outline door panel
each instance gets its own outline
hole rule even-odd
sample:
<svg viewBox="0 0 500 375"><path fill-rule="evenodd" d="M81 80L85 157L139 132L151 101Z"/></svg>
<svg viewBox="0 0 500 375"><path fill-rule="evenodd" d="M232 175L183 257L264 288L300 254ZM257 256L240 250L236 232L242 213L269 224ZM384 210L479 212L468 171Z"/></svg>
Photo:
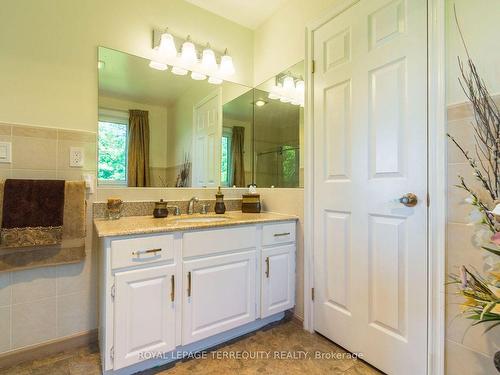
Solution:
<svg viewBox="0 0 500 375"><path fill-rule="evenodd" d="M349 350L364 353L364 359L389 374L426 374L427 296L427 208L425 204L427 185L427 89L426 0L360 0L313 32L313 52L316 68L313 78L314 162L314 205L315 329ZM410 191L420 198L418 205L411 208L403 206L396 200Z"/></svg>
<svg viewBox="0 0 500 375"><path fill-rule="evenodd" d="M261 267L262 271L262 295L261 316L262 318L284 311L293 307L294 303L295 287L294 283L295 277L295 245L279 246L262 250L262 263Z"/></svg>
<svg viewBox="0 0 500 375"><path fill-rule="evenodd" d="M116 273L115 280L115 305L114 370L119 369L144 360L140 353L151 352L167 352L175 349L175 301L172 301L172 290L174 283L171 278L175 276L175 265L170 265Z"/></svg>
<svg viewBox="0 0 500 375"><path fill-rule="evenodd" d="M184 294L183 323L183 340L181 344L185 345L255 320L256 288L255 269L255 251L247 251L242 253L206 257L183 262L183 272L185 279L186 290Z"/></svg>
<svg viewBox="0 0 500 375"><path fill-rule="evenodd" d="M220 92L218 91L201 101L194 109L193 117L195 120L194 130L195 128L194 141L195 146L193 149L193 185L201 187L213 187L218 186L220 179L220 157L222 126L222 120L220 114L222 110L220 99Z"/></svg>

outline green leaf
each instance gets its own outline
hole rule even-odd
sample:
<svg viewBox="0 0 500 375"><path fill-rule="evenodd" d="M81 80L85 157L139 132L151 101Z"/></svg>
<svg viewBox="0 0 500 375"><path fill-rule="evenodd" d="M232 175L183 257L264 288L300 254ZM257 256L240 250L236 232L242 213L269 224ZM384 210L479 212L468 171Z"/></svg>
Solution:
<svg viewBox="0 0 500 375"><path fill-rule="evenodd" d="M488 251L498 256L500 256L500 250L494 249L491 248L486 246L482 246L483 249Z"/></svg>

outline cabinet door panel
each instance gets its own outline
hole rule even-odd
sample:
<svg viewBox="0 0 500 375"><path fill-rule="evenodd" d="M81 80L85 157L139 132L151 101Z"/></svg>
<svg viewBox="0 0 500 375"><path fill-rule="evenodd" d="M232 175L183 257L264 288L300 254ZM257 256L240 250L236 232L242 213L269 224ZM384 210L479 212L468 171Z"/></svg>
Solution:
<svg viewBox="0 0 500 375"><path fill-rule="evenodd" d="M175 265L170 265L116 273L115 278L115 299L114 370L122 368L144 360L144 352L167 352L175 349L175 301L172 301L172 278L175 274Z"/></svg>
<svg viewBox="0 0 500 375"><path fill-rule="evenodd" d="M255 320L256 286L256 277L255 250L240 253L207 257L193 260L184 261L183 266L184 281L186 286L184 293L183 324L183 345L193 342L236 327Z"/></svg>
<svg viewBox="0 0 500 375"><path fill-rule="evenodd" d="M264 249L262 253L262 290L261 317L263 318L294 307L295 279L295 245L282 246Z"/></svg>

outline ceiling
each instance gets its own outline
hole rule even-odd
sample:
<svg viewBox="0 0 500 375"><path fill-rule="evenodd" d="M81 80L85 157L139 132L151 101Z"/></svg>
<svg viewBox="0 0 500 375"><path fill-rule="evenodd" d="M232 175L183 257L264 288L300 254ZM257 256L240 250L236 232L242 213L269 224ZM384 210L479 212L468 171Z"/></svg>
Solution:
<svg viewBox="0 0 500 375"><path fill-rule="evenodd" d="M202 0L185 0L188 2L215 14L225 18L250 29L254 30L281 7L281 6L289 0Z"/></svg>

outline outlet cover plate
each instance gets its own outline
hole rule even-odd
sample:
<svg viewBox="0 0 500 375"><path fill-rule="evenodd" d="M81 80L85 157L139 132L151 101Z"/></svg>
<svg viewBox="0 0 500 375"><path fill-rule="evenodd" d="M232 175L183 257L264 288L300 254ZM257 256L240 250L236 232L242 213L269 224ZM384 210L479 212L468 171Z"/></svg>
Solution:
<svg viewBox="0 0 500 375"><path fill-rule="evenodd" d="M69 161L70 167L83 167L84 163L84 151L82 147L70 147L70 157Z"/></svg>

